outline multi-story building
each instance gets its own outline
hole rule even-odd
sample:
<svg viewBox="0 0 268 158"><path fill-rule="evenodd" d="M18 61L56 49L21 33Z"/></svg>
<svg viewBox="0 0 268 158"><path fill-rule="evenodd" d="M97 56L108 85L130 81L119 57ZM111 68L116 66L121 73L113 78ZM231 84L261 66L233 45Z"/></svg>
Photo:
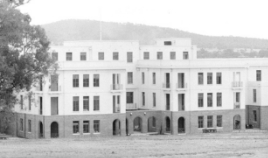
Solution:
<svg viewBox="0 0 268 158"><path fill-rule="evenodd" d="M268 91L268 63L266 59L197 59L196 47L192 45L190 39L167 38L169 39L157 39L155 45L145 46L140 46L138 41L76 41L64 42L63 46L55 46L51 48L51 55L57 61L59 68L40 80L32 90L32 93L22 93L18 95L20 102L15 108L17 124L16 132L18 136L28 138L79 137L119 135L127 135L139 132L143 133L154 132L177 134L182 133L229 132L236 130L245 130L245 125L250 124L255 128L268 130L268 100L265 95Z"/></svg>

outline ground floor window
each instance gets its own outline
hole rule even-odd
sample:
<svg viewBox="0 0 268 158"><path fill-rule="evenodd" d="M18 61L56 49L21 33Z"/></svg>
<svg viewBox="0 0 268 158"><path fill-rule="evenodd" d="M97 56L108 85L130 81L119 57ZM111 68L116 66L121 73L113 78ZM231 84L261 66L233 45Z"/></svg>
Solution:
<svg viewBox="0 0 268 158"><path fill-rule="evenodd" d="M94 120L94 133L100 133L100 121L98 120Z"/></svg>
<svg viewBox="0 0 268 158"><path fill-rule="evenodd" d="M28 132L31 132L31 120L28 120Z"/></svg>
<svg viewBox="0 0 268 158"><path fill-rule="evenodd" d="M213 116L207 116L207 127L209 128L213 127Z"/></svg>
<svg viewBox="0 0 268 158"><path fill-rule="evenodd" d="M89 133L89 121L83 121L83 133Z"/></svg>
<svg viewBox="0 0 268 158"><path fill-rule="evenodd" d="M23 131L23 119L21 117L20 122L20 130Z"/></svg>
<svg viewBox="0 0 268 158"><path fill-rule="evenodd" d="M222 115L218 115L217 118L217 127L222 127Z"/></svg>
<svg viewBox="0 0 268 158"><path fill-rule="evenodd" d="M73 133L75 134L79 133L79 121L73 121Z"/></svg>
<svg viewBox="0 0 268 158"><path fill-rule="evenodd" d="M198 116L198 128L203 128L203 124L204 118L203 116Z"/></svg>

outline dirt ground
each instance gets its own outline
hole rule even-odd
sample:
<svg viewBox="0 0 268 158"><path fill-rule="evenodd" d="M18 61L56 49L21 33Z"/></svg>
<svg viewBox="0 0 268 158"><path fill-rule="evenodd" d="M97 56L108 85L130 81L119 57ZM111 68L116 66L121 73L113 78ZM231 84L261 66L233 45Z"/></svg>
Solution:
<svg viewBox="0 0 268 158"><path fill-rule="evenodd" d="M96 157L105 158L128 157L141 157L146 158L163 157L168 158L172 157L185 158L191 157L216 158L232 157L247 158L268 158L268 133L231 133L227 134L213 134L191 135L167 135L145 136L112 137L79 139L44 139L34 140L15 138L11 138L7 140L0 140L0 158L13 157L32 157L36 158L38 157L42 158L53 157L76 158L87 157L91 158Z"/></svg>

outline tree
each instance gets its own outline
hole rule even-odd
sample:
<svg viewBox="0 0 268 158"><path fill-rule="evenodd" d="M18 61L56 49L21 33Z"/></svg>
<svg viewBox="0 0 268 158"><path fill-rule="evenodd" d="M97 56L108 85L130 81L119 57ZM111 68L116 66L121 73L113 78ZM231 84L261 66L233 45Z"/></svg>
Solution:
<svg viewBox="0 0 268 158"><path fill-rule="evenodd" d="M19 92L22 90L30 91L32 86L37 80L39 78L45 75L47 75L50 69L56 69L57 66L51 58L48 53L49 47L50 42L46 36L45 31L40 26L36 26L30 25L31 19L29 15L21 13L17 8L22 5L29 2L24 0L0 0L0 103L1 117L5 116L0 123L3 127L7 128L6 123L9 122L9 118L8 114L12 113L12 110L16 101L16 97L14 91ZM4 129L5 132L8 129Z"/></svg>

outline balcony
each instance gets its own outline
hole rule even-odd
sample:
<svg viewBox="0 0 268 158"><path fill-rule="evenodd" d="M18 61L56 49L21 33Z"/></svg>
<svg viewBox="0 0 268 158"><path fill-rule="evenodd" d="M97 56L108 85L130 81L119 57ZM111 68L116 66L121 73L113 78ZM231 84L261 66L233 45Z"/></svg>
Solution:
<svg viewBox="0 0 268 158"><path fill-rule="evenodd" d="M235 90L239 89L242 89L243 85L243 82L239 81L236 81L232 82L232 89L237 89Z"/></svg>
<svg viewBox="0 0 268 158"><path fill-rule="evenodd" d="M113 113L120 113L120 105L118 105L113 109Z"/></svg>
<svg viewBox="0 0 268 158"><path fill-rule="evenodd" d="M121 84L112 84L111 87L111 91L114 92L118 92L119 90L119 92L123 90L123 85Z"/></svg>
<svg viewBox="0 0 268 158"><path fill-rule="evenodd" d="M187 83L182 83L184 84L178 83L176 85L176 90L179 91L185 91L187 88Z"/></svg>
<svg viewBox="0 0 268 158"><path fill-rule="evenodd" d="M234 102L234 109L240 109L240 103L236 102L235 104Z"/></svg>
<svg viewBox="0 0 268 158"><path fill-rule="evenodd" d="M168 90L172 89L171 88L171 84L169 83L163 83L163 89Z"/></svg>

